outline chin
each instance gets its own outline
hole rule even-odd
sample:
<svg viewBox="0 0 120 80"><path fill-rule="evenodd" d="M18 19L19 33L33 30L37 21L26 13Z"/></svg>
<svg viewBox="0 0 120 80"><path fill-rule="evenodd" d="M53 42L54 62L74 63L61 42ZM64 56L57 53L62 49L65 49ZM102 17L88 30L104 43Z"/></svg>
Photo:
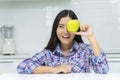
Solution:
<svg viewBox="0 0 120 80"><path fill-rule="evenodd" d="M62 44L66 44L67 45L71 43L70 41L62 41Z"/></svg>
<svg viewBox="0 0 120 80"><path fill-rule="evenodd" d="M65 45L72 44L70 43L74 41L70 38L69 39L63 38L61 38L60 40L62 44L67 44Z"/></svg>

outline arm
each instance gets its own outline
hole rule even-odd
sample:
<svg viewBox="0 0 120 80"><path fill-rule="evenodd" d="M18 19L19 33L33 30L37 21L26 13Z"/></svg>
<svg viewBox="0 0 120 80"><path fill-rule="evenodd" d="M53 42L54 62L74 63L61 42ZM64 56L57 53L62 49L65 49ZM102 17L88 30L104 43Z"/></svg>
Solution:
<svg viewBox="0 0 120 80"><path fill-rule="evenodd" d="M53 73L53 69L54 71L53 67L47 66L39 66L33 70L32 73L36 74L43 73Z"/></svg>
<svg viewBox="0 0 120 80"><path fill-rule="evenodd" d="M45 53L49 52L46 50L43 51L34 55L33 57L26 59L18 65L17 69L18 73L23 74L28 74L32 73L36 74L43 73L61 73L59 72L67 73L71 72L71 68L69 66L65 65L55 66L57 67L51 66L46 66L45 63L47 60L46 61L46 57Z"/></svg>
<svg viewBox="0 0 120 80"><path fill-rule="evenodd" d="M34 75L35 74L46 73L56 73L54 74L61 73L70 73L71 71L71 67L70 67L66 65L62 65L54 67L52 66L39 66L33 70Z"/></svg>
<svg viewBox="0 0 120 80"><path fill-rule="evenodd" d="M47 51L48 50L43 50L43 51L34 55L33 57L25 59L25 60L20 63L17 67L17 69L18 73L23 74L28 74L32 73L33 70L40 65L44 65L46 60L45 54Z"/></svg>
<svg viewBox="0 0 120 80"><path fill-rule="evenodd" d="M90 38L89 36L89 40L91 44L93 52L95 56L99 56L100 54L101 49L94 35L93 34Z"/></svg>
<svg viewBox="0 0 120 80"><path fill-rule="evenodd" d="M89 41L90 42L95 56L99 56L99 54L101 50L99 45L93 32L91 26L87 25L82 25L81 27L80 25L80 30L82 31L78 32L75 32L76 35L81 35L86 37Z"/></svg>
<svg viewBox="0 0 120 80"><path fill-rule="evenodd" d="M88 51L90 58L90 63L94 70L94 72L99 73L107 73L109 69L108 63L106 58L106 54L102 51L96 39L91 27L88 25L84 25L80 27L81 31L80 32L76 32L75 34L85 36L89 41L91 45L89 45L88 50L90 51Z"/></svg>
<svg viewBox="0 0 120 80"><path fill-rule="evenodd" d="M100 51L99 56L95 56L92 51L93 50L89 51L90 64L95 73L99 73L104 74L108 72L109 71L109 67L108 62L106 56L106 54L102 51ZM89 50L90 50L90 49L89 48ZM91 52L91 53L90 54L90 52Z"/></svg>

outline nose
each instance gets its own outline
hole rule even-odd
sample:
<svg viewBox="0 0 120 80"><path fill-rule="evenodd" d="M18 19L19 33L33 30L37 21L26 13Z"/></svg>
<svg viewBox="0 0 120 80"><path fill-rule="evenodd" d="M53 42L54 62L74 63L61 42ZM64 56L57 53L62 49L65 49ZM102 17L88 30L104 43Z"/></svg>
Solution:
<svg viewBox="0 0 120 80"><path fill-rule="evenodd" d="M64 28L64 33L68 33L67 27Z"/></svg>

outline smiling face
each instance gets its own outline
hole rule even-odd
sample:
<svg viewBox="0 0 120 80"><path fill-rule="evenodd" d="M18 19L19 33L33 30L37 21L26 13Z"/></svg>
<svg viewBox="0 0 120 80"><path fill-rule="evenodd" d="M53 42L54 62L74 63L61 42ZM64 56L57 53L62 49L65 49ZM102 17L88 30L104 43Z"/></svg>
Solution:
<svg viewBox="0 0 120 80"><path fill-rule="evenodd" d="M72 44L73 40L75 36L73 33L68 32L66 26L68 21L72 19L68 16L66 17L61 18L56 31L57 36L61 43L61 44L66 45Z"/></svg>

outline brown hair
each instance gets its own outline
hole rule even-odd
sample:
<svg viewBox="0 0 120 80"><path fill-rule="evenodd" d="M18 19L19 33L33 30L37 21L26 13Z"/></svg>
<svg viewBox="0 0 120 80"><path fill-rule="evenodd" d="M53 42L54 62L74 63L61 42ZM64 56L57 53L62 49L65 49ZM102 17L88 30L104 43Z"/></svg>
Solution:
<svg viewBox="0 0 120 80"><path fill-rule="evenodd" d="M71 10L63 10L59 13L58 14L55 19L53 24L51 36L49 41L46 47L44 48L47 49L53 52L55 49L57 44L60 42L57 36L56 32L60 19L63 17L69 16L71 19L78 19L75 13ZM75 35L74 40L75 41L79 43L83 43L83 41L80 35ZM77 30L80 31L80 30L81 29Z"/></svg>

